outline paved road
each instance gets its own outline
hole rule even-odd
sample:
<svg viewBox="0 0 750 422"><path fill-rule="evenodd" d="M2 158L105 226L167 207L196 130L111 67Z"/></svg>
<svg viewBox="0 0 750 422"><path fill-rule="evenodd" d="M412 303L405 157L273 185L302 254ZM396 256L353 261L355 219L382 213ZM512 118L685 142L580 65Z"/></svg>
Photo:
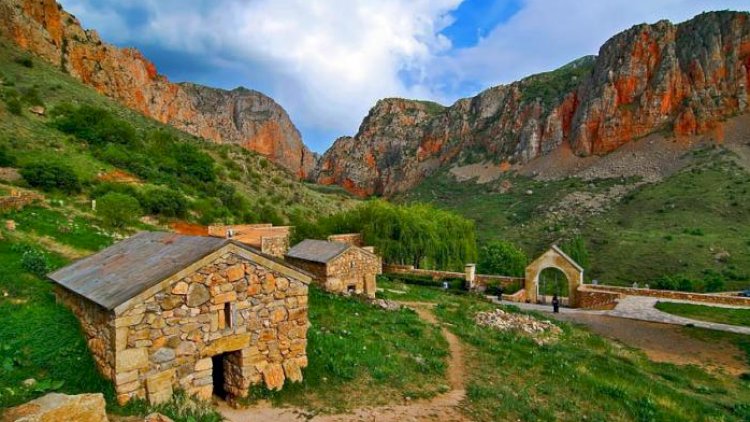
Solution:
<svg viewBox="0 0 750 422"><path fill-rule="evenodd" d="M560 309L561 313L572 314L599 315L677 325L692 325L696 327L741 334L750 335L750 327L745 327L702 321L673 315L659 310L654 307L657 301L687 303L705 305L705 303L694 302L638 296L626 296L618 301L618 305L612 310L601 311L565 308ZM552 312L552 307L548 305L518 303L503 301L502 304L514 305L524 309L545 312ZM715 305L710 306L733 308L744 308L739 306L723 305ZM497 303L496 298L490 297Z"/></svg>

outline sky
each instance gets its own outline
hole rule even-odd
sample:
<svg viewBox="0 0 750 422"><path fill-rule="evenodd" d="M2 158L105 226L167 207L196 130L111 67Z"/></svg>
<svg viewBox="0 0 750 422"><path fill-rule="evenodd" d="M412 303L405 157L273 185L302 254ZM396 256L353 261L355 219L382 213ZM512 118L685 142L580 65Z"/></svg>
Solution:
<svg viewBox="0 0 750 422"><path fill-rule="evenodd" d="M172 82L188 81L226 89L242 86L268 94L286 109L312 151L323 153L337 137L355 134L363 118L379 98L396 97L432 100L447 105L495 85L509 83L534 73L552 70L582 56L594 54L609 37L636 24L667 19L678 23L706 10L750 10L750 0L274 0L59 0L66 9L78 17L86 28L96 29L104 40L119 46L138 47Z"/></svg>

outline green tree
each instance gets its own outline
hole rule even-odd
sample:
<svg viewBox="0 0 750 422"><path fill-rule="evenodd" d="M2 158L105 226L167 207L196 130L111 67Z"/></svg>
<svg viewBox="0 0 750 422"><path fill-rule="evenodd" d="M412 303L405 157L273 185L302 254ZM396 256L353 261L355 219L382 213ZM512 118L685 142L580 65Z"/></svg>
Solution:
<svg viewBox="0 0 750 422"><path fill-rule="evenodd" d="M141 203L143 207L147 212L161 215L167 217L184 217L187 212L188 204L186 198L179 192L165 188L151 188L142 193Z"/></svg>
<svg viewBox="0 0 750 422"><path fill-rule="evenodd" d="M20 175L32 186L47 191L51 191L58 190L67 193L78 193L81 189L81 184L79 179L71 167L61 163L55 162L35 162L27 165L20 170Z"/></svg>
<svg viewBox="0 0 750 422"><path fill-rule="evenodd" d="M140 205L137 199L131 196L125 194L114 192L110 192L100 198L97 202L97 214L101 217L105 224L115 228L123 228L133 223L141 216L142 212Z"/></svg>
<svg viewBox="0 0 750 422"><path fill-rule="evenodd" d="M528 258L522 250L511 243L506 241L494 241L480 248L479 253L478 272L485 274L494 274L521 277L525 274L525 269L528 263Z"/></svg>
<svg viewBox="0 0 750 422"><path fill-rule="evenodd" d="M562 244L561 248L567 255L581 266L586 271L589 267L589 253L586 246L585 240L580 236L576 236L575 238Z"/></svg>
<svg viewBox="0 0 750 422"><path fill-rule="evenodd" d="M410 264L420 268L429 268L462 270L467 262L476 262L477 254L474 222L449 211L440 210L432 206L424 204L398 205L379 200L371 200L351 210L337 214L321 221L321 233L326 234L353 232L362 233L364 240L367 244L375 247L384 258L386 262L398 264Z"/></svg>

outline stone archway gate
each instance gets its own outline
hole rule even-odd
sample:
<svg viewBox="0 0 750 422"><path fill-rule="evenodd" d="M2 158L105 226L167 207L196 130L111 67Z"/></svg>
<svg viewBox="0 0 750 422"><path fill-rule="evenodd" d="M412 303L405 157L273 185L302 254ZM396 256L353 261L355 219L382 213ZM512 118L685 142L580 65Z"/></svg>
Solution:
<svg viewBox="0 0 750 422"><path fill-rule="evenodd" d="M525 287L527 302L536 303L538 296L539 276L544 269L550 268L554 268L558 269L564 273L568 281L569 291L568 299L570 307L578 307L580 304L578 288L583 282L583 275L584 271L582 267L566 254L565 254L557 245L553 245L550 249L536 259L526 267L525 274Z"/></svg>

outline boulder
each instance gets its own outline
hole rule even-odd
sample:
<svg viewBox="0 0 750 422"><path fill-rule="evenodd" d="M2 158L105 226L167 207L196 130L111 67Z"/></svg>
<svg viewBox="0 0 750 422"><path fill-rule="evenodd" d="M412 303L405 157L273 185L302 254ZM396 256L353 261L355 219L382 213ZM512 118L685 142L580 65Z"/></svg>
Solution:
<svg viewBox="0 0 750 422"><path fill-rule="evenodd" d="M107 422L108 420L105 410L106 404L102 393L91 394L69 395L57 393L51 393L6 411L0 420L4 422L41 422L64 421L89 422Z"/></svg>

